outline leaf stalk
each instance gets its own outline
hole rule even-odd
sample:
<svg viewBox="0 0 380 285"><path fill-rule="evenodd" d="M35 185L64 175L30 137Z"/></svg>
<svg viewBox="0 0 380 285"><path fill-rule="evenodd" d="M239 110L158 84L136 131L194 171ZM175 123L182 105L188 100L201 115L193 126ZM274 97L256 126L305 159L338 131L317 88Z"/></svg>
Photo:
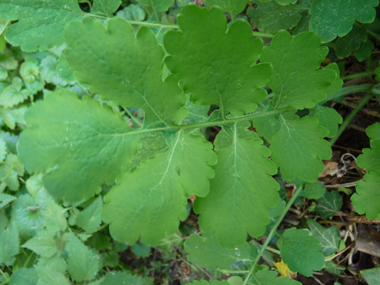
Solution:
<svg viewBox="0 0 380 285"><path fill-rule="evenodd" d="M246 285L254 271L255 268L258 263L258 262L266 249L269 243L286 214L298 196L302 189L303 188L299 186L291 198L288 202L284 210L279 218L271 230L265 242L262 246L253 264L252 264L248 274L245 279L242 285Z"/></svg>

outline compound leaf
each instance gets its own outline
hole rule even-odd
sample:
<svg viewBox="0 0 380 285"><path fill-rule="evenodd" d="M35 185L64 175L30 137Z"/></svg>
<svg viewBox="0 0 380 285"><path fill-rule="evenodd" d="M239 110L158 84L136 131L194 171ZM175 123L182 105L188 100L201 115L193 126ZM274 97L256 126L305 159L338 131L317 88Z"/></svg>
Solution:
<svg viewBox="0 0 380 285"><path fill-rule="evenodd" d="M217 149L218 163L215 167L215 177L211 180L210 193L206 198L197 198L194 205L194 210L201 214L199 221L202 231L207 232L215 232L221 247L232 248L244 244L247 234L257 237L262 235L265 231L266 226L270 221L266 206L273 207L277 206L279 184L269 175L274 175L277 171L275 164L267 158L270 154L269 150L264 146L262 140L253 132L248 131L249 124L244 123L223 129L217 136ZM219 141L218 136L224 138ZM227 141L231 145L226 145Z"/></svg>
<svg viewBox="0 0 380 285"><path fill-rule="evenodd" d="M100 94L103 100L110 100L115 104L126 108L135 107L143 108L145 112L145 118L144 127L154 124L165 125L181 122L187 113L186 109L180 109L186 103L186 95L182 94L177 81L173 76L168 76L163 83L162 74L164 52L162 46L158 45L154 33L147 27L140 28L136 36L134 30L128 22L120 17L116 17L110 20L106 28L99 22L87 16L81 21L73 21L67 28L65 32L65 39L68 46L65 51L65 58L74 72L75 77L80 83L89 85L89 90L93 93ZM115 46L120 47L115 50Z"/></svg>
<svg viewBox="0 0 380 285"><path fill-rule="evenodd" d="M257 107L256 103L261 102L266 96L266 91L260 87L265 86L270 74L271 69L269 64L255 64L259 57L263 44L260 39L252 39L252 29L247 22L240 20L233 22L228 29L224 13L216 7L209 9L190 5L183 8L178 20L181 31L170 31L165 34L164 39L165 50L171 55L164 60L174 75L180 80L180 85L186 93L190 93L191 100L197 105L208 105L215 104L219 105L221 115L223 119L227 113L238 115L255 111Z"/></svg>
<svg viewBox="0 0 380 285"><path fill-rule="evenodd" d="M185 219L187 215L185 207L186 203L185 191L190 195L206 196L209 190L209 179L214 176L214 172L209 165L216 164L216 157L212 150L212 145L201 136L194 136L182 130L166 137L170 147L168 151L157 155L142 162L140 166L133 169L118 178L116 184L104 198L105 204L102 214L104 222L110 223L110 231L113 238L118 241L133 244L141 237L142 244L155 245L162 239L176 231L179 221ZM195 175L194 164L199 169L199 173ZM129 230L125 231L126 226Z"/></svg>
<svg viewBox="0 0 380 285"><path fill-rule="evenodd" d="M279 167L284 178L289 181L293 180L296 175L301 179L309 182L313 182L318 178L318 174L324 172L324 167L321 159L328 159L332 156L330 144L323 139L327 134L327 129L319 126L317 118L304 117L299 119L295 114L280 115L281 125L280 130L272 137L270 149L272 153L272 159Z"/></svg>
<svg viewBox="0 0 380 285"><path fill-rule="evenodd" d="M330 228L326 228L324 227L314 220L310 219L308 219L308 224L311 232L313 236L317 238L321 244L322 248L322 252L325 256L329 256L333 254L338 250L341 239L339 233L339 229L335 226L331 226Z"/></svg>
<svg viewBox="0 0 380 285"><path fill-rule="evenodd" d="M101 222L101 213L103 206L102 198L100 195L92 204L85 209L79 213L76 219L76 225L83 228L86 232L91 233L95 231L100 224Z"/></svg>
<svg viewBox="0 0 380 285"><path fill-rule="evenodd" d="M43 179L46 189L55 197L70 202L75 202L88 199L101 190L101 185L105 182L112 185L116 176L120 174L122 169L128 169L131 162L131 155L135 152L138 136L129 135L132 130L120 115L114 113L107 107L102 107L97 101L85 96L80 100L77 96L66 91L45 94L45 101L38 101L33 107L29 109L25 117L26 121L29 126L20 136L18 151L20 159L25 165L29 173L37 173L49 170Z"/></svg>
<svg viewBox="0 0 380 285"><path fill-rule="evenodd" d="M248 2L247 0L205 0L205 5L212 7L217 6L221 8L223 12L228 12L231 16L233 18L239 13L244 10Z"/></svg>
<svg viewBox="0 0 380 285"><path fill-rule="evenodd" d="M309 32L301 33L293 38L287 31L279 31L273 39L270 47L264 47L260 60L262 62L266 62L271 63L273 70L268 86L272 89L274 96L271 102L271 106L278 107L291 106L300 109L314 107L315 103L319 102L327 97L325 89L330 86L336 77L335 71L330 69L319 69L328 52L328 47L320 47L320 41L317 35Z"/></svg>
<svg viewBox="0 0 380 285"><path fill-rule="evenodd" d="M309 12L312 16L310 20L310 26L309 24L310 31L316 32L323 42L329 42L338 36L342 37L350 32L354 23L356 20L362 23L370 23L375 20L376 12L374 8L379 5L379 0L362 0L364 1L349 0L345 1L343 6L341 0L316 0L313 4Z"/></svg>
<svg viewBox="0 0 380 285"><path fill-rule="evenodd" d="M257 7L255 8L252 6L248 8L247 13L251 20L252 24L256 25L260 31L271 33L275 33L282 29L290 29L297 25L302 17L301 13L305 10L301 7L296 5L291 5L283 6L273 1L268 3L257 3Z"/></svg>
<svg viewBox="0 0 380 285"><path fill-rule="evenodd" d="M100 268L99 257L94 251L87 247L70 231L69 242L65 249L68 251L68 271L72 279L78 282L85 280L91 280L95 278L97 273Z"/></svg>
<svg viewBox="0 0 380 285"><path fill-rule="evenodd" d="M0 2L0 17L6 20L19 21L9 26L6 32L6 38L13 46L20 46L25 51L30 52L38 50L46 50L55 46L60 46L64 43L63 34L64 30L67 24L74 20L83 18L87 13L81 10L77 0L57 0L53 1L39 0L34 1L20 0L5 0ZM99 10L98 7L102 4L108 3L112 4L109 8L114 8L116 4L121 2L117 0L98 0L94 2L94 9L97 14ZM98 19L103 21L108 19L103 16Z"/></svg>
<svg viewBox="0 0 380 285"><path fill-rule="evenodd" d="M231 249L225 249L219 244L217 239L215 235L211 234L204 234L201 236L192 234L189 239L187 239L184 245L187 253L189 253L188 260L193 263L197 264L198 266L205 267L208 269L229 268L235 261L240 260L249 260L251 247L246 243L242 246Z"/></svg>
<svg viewBox="0 0 380 285"><path fill-rule="evenodd" d="M291 228L284 232L281 239L282 243L281 248L281 256L283 260L288 266L290 270L294 272L298 272L306 276L311 276L313 273L313 271L317 271L323 268L325 264L325 259L324 255L320 252L321 248L321 245L317 238L311 235L308 230L302 229Z"/></svg>
<svg viewBox="0 0 380 285"><path fill-rule="evenodd" d="M278 273L276 271L272 271L266 269L262 270L258 271L260 272L255 273L251 280L253 281L253 284L262 285L293 285L302 284L297 281L293 280L288 277L277 277Z"/></svg>

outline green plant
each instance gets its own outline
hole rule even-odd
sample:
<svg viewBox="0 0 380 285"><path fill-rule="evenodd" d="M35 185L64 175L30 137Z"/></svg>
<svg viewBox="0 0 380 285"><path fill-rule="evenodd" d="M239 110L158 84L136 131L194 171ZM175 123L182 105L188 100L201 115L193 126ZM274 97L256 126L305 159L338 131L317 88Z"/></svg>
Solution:
<svg viewBox="0 0 380 285"><path fill-rule="evenodd" d="M292 271L308 276L325 267L325 259L338 251L341 240L337 231L309 221L310 230L291 228L279 234L276 229L298 196L319 200L330 195L316 179L325 170L321 160L331 158L331 144L324 138L336 138L342 118L335 110L322 104L351 92L350 88L343 88L338 65L334 63L320 69L329 51L320 41L329 42L337 36L349 35L354 22L369 23L374 20L377 1L366 1L362 6L353 1L341 6L338 1L299 1L276 1L249 8L248 15L256 21L261 32L254 32L247 21L239 18L228 24L223 10L229 12L233 18L246 7L247 1L227 1L229 5L207 9L188 4L181 9L177 25L160 23L162 14L174 1L138 1L152 6L149 11L157 22L144 22L113 17L121 1L95 0L91 5L91 13L83 12L76 1L40 1L10 0L0 2L0 17L8 21L19 20L7 27L6 40L26 52L51 50L61 46L55 55L27 56L20 69L22 80L16 76L1 92L2 115L9 128L14 129L17 124L26 125L19 138L17 153L4 151L2 183L14 191L19 189L18 176L24 176L24 168L31 175L25 183L29 194L19 196L12 209L16 216L17 203L25 206L31 199L44 210L42 223L36 225L44 230L24 233L11 223L1 234L0 240L13 244L6 253L0 253L0 261L12 265L19 246L11 242L20 236L27 241L22 245L41 256L35 269L23 269L37 276L42 284L70 284L65 273L67 268L72 281L108 284L111 274L94 281L101 265L95 257L99 254L83 244L89 237L99 251L108 245L110 240L97 234L102 220L115 241L132 245L140 240L145 245L156 246L166 237L176 232L180 221L187 218L187 198L195 194L194 212L198 213L202 236L192 235L185 244L190 261L207 268L219 268L226 273L246 274L239 284L295 284L299 282L278 275L267 267L258 264L273 236L278 233L277 252ZM376 197L379 180L379 130L376 124L368 130L372 148L357 161L369 171L353 199L354 206L360 214L367 213L369 218L376 218L380 212L378 207L367 208L367 201ZM347 21L335 26L319 20L323 3L340 7L341 14L348 13ZM267 7L290 11L293 5L298 5L299 11L285 19L286 24L275 26L266 17ZM273 178L277 174L285 181L295 185L296 190L286 204L279 196L280 183ZM20 104L40 91L46 82L58 87L44 91L43 100L36 100L28 110ZM360 56L367 50L367 26L357 24L365 34L358 32L360 39L347 54L364 46ZM216 125L222 128L212 144L203 135L205 129ZM238 260L243 260L249 268L240 272L226 269ZM25 122L7 119L6 113L19 112L25 112ZM256 238L268 235L263 246L247 242L247 234ZM63 211L69 215L69 224L85 230L78 237L68 226ZM121 278L130 278L131 282L144 282L142 278L123 273L116 273ZM357 91L377 92L373 85L359 86ZM11 203L14 196L2 193L4 204ZM309 17L311 32L299 25ZM6 75L17 67L11 64L4 67ZM344 9L361 11L357 17ZM298 33L278 30L293 27ZM136 108L143 116L135 116L131 108ZM258 37L272 40L266 46ZM206 5L220 5L220 1L210 1ZM21 269L14 278L24 278ZM323 243L327 234L333 242ZM111 252L105 260L112 264ZM335 45L337 53L341 52L337 41ZM364 188L372 189L369 195L364 192ZM45 194L44 187L56 201ZM227 281L211 281L218 285ZM140 25L137 34L133 25ZM58 264L50 265L53 257ZM334 26L329 31L323 25Z"/></svg>

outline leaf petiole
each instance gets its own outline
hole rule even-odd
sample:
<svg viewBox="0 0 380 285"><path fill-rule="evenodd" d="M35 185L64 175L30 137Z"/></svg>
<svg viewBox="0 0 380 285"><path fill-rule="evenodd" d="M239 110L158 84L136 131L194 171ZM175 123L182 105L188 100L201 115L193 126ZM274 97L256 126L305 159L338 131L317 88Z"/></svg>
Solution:
<svg viewBox="0 0 380 285"><path fill-rule="evenodd" d="M281 215L271 230L265 242L262 246L253 264L252 264L248 274L245 279L242 285L246 285L254 271L255 268L258 263L258 262L266 249L269 243L286 214L298 196L302 189L302 187L298 187L289 201Z"/></svg>

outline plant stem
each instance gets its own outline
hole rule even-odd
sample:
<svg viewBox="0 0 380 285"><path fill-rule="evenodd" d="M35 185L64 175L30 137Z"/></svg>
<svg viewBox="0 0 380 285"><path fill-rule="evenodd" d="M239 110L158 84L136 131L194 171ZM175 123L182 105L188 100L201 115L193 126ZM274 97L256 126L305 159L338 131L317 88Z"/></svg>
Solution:
<svg viewBox="0 0 380 285"><path fill-rule="evenodd" d="M271 230L265 242L262 246L253 264L252 264L248 274L243 283L243 285L246 285L254 271L254 270L270 241L275 233L281 222L292 205L298 196L302 189L302 187L298 187L298 189L296 190L291 198L287 204L283 212Z"/></svg>
<svg viewBox="0 0 380 285"><path fill-rule="evenodd" d="M249 272L249 270L233 270L223 269L219 269L217 270L224 274L245 274Z"/></svg>
<svg viewBox="0 0 380 285"><path fill-rule="evenodd" d="M274 253L279 255L282 253L280 251L270 247L267 247L266 250Z"/></svg>
<svg viewBox="0 0 380 285"><path fill-rule="evenodd" d="M360 77L370 76L375 74L375 71L368 71L360 73L359 73L347 75L348 76L343 76L339 79L345 80L352 79Z"/></svg>
<svg viewBox="0 0 380 285"><path fill-rule="evenodd" d="M331 146L336 142L339 137L349 124L351 121L355 116L366 104L374 95L373 93L369 92L368 92L359 103L356 107L346 119L342 124L339 129L336 135L330 140L330 144Z"/></svg>
<svg viewBox="0 0 380 285"><path fill-rule="evenodd" d="M272 38L275 36L272 34L266 33L253 31L253 36L258 37L268 38Z"/></svg>
<svg viewBox="0 0 380 285"><path fill-rule="evenodd" d="M366 27L367 31L367 33L374 37L375 39L380 41L380 36L372 31L370 30Z"/></svg>
<svg viewBox="0 0 380 285"><path fill-rule="evenodd" d="M187 4L182 0L177 0L180 4L181 2L181 5L185 6Z"/></svg>
<svg viewBox="0 0 380 285"><path fill-rule="evenodd" d="M370 92L374 86L374 84L363 84L361 85L357 85L341 88L338 92L333 95L329 96L324 100L321 102L319 103L321 103L336 99L343 96L351 93L364 92Z"/></svg>
<svg viewBox="0 0 380 285"><path fill-rule="evenodd" d="M129 20L128 22L133 25L147 26L156 27L161 27L169 29L179 29L179 27L178 25L170 24L158 23L154 23L138 21L131 21Z"/></svg>

